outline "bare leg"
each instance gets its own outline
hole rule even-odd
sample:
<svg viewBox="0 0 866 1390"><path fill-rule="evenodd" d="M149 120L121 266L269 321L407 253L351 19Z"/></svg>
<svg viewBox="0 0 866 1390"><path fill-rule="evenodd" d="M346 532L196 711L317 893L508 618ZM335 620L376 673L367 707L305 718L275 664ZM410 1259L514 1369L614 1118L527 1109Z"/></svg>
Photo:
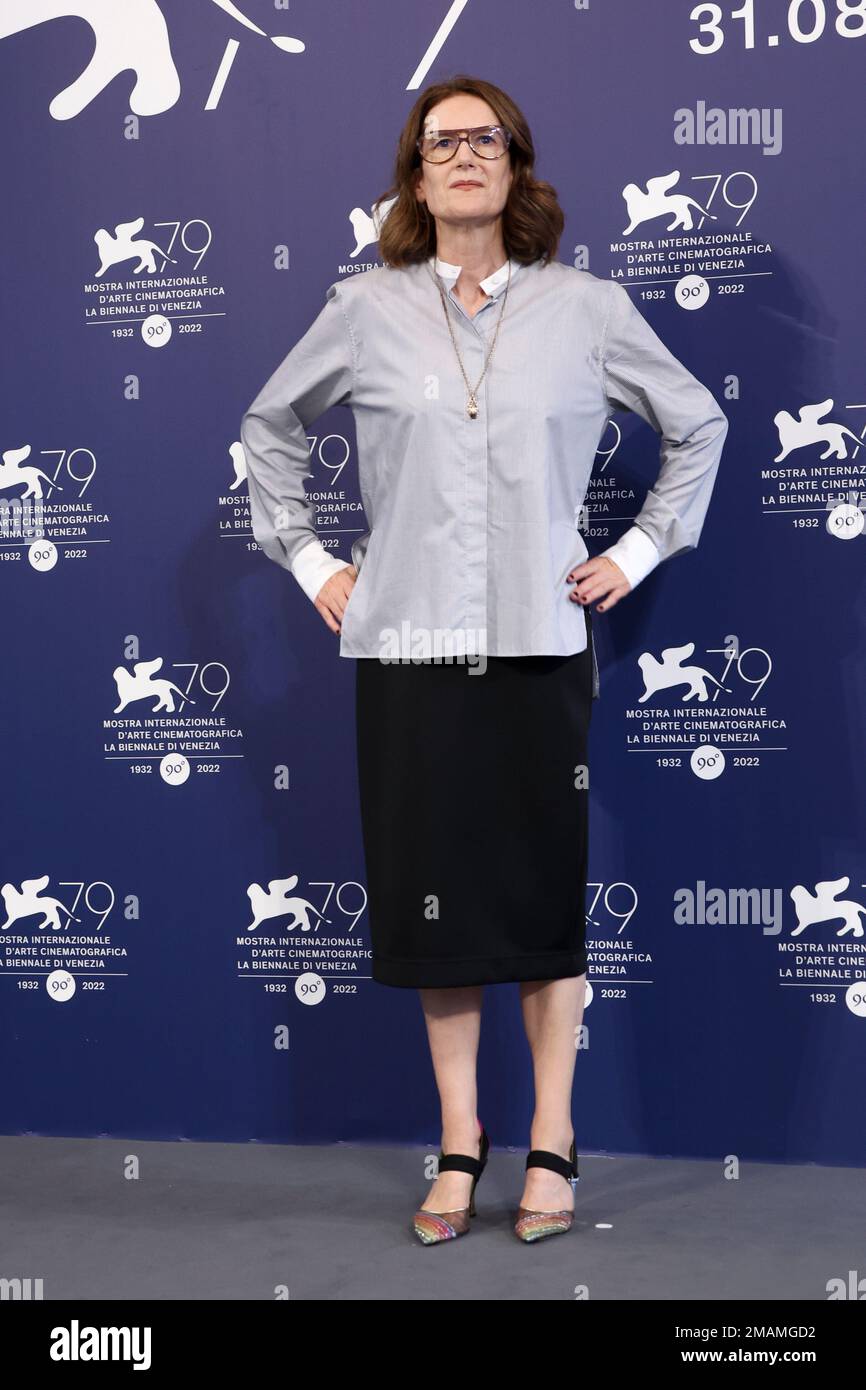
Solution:
<svg viewBox="0 0 866 1390"><path fill-rule="evenodd" d="M583 1017L586 974L543 982L523 982L520 987L524 1026L532 1053L535 1090L535 1109L530 1135L530 1148L547 1149L567 1159L573 1134L571 1111L573 1078L576 1059L577 1032ZM532 1168L526 1171L521 1205L534 1210L574 1210L574 1194L568 1182L557 1174L546 1169Z"/></svg>
<svg viewBox="0 0 866 1390"><path fill-rule="evenodd" d="M480 1128L477 1116L477 1063L483 994L483 986L419 990L428 1036L435 1077L440 1097L442 1121L442 1152L459 1152L475 1157L480 1156ZM434 1181L422 1209L438 1213L468 1206L472 1180L471 1175L458 1172L445 1172Z"/></svg>

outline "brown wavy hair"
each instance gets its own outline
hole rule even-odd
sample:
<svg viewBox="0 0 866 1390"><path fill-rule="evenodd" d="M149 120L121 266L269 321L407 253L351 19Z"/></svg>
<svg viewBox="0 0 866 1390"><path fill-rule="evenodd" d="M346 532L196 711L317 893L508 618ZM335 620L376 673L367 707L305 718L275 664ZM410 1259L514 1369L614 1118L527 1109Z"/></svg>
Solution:
<svg viewBox="0 0 866 1390"><path fill-rule="evenodd" d="M378 239L379 253L386 264L397 269L425 260L436 251L436 224L425 202L419 201L414 192L421 159L416 143L421 134L428 111L444 99L456 93L468 93L482 98L494 111L497 120L513 133L508 149L514 177L502 215L502 228L506 254L525 265L541 258L544 263L555 257L565 218L552 184L534 178L535 149L528 123L517 105L503 90L488 81L461 74L427 87L417 98L399 138L392 186L377 199L377 204L397 198L383 221Z"/></svg>

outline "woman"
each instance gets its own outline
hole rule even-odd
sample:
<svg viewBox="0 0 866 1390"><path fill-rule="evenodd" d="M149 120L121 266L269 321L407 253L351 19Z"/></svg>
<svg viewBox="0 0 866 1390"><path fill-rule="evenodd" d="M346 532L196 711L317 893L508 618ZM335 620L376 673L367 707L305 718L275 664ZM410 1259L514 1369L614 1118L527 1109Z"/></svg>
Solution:
<svg viewBox="0 0 866 1390"><path fill-rule="evenodd" d="M292 571L347 657L355 657L358 769L375 981L419 989L443 1115L439 1174L413 1224L422 1242L434 1243L466 1233L490 1142L476 1115L476 1064L484 984L519 981L524 1023L534 1060L535 1109L516 1233L526 1242L570 1229L578 1164L571 1115L576 1032L582 1021L586 976L585 906L588 836L587 742L592 700L599 692L589 606L608 612L661 560L697 545L728 424L713 397L668 351L619 285L554 259L564 221L553 187L533 177L534 147L527 123L512 99L491 83L461 76L423 91L402 131L378 246L384 265L330 286L325 307L252 404L242 423L253 531L268 556ZM601 554L589 559L577 524L595 454L611 412L633 409L662 435L660 475L631 529ZM310 463L305 430L328 406L350 405L357 428L360 487L370 530L353 545L350 566L321 546L302 482Z"/></svg>

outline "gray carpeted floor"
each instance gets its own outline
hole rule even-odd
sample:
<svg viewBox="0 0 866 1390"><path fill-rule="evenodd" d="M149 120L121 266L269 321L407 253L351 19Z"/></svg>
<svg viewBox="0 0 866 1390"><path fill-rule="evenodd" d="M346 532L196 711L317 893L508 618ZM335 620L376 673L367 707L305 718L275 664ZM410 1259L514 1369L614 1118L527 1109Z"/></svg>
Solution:
<svg viewBox="0 0 866 1390"><path fill-rule="evenodd" d="M572 1300L827 1299L827 1281L864 1275L864 1174L857 1168L744 1164L737 1180L725 1180L722 1163L581 1155L575 1225L567 1233L526 1247L511 1233L512 1214L520 1195L526 1152L493 1151L477 1190L478 1213L467 1236L440 1246L422 1247L411 1230L411 1215L428 1190L423 1167L431 1149L341 1144L323 1147L0 1136L0 1279L41 1279L44 1299L273 1300L282 1288L299 1300Z"/></svg>

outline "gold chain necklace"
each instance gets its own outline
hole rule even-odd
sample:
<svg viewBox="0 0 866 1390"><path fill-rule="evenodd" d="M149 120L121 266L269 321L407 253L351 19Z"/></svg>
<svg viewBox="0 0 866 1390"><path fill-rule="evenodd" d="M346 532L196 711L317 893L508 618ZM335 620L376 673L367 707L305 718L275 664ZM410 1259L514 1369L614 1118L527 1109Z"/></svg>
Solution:
<svg viewBox="0 0 866 1390"><path fill-rule="evenodd" d="M454 350L465 382L468 394L467 411L471 419L477 418L478 412L477 393L492 358L496 344L507 298L511 272L511 260L509 256L508 265L508 275L492 343L480 377L474 388L470 385L456 341L444 291L437 275L436 280Z"/></svg>

